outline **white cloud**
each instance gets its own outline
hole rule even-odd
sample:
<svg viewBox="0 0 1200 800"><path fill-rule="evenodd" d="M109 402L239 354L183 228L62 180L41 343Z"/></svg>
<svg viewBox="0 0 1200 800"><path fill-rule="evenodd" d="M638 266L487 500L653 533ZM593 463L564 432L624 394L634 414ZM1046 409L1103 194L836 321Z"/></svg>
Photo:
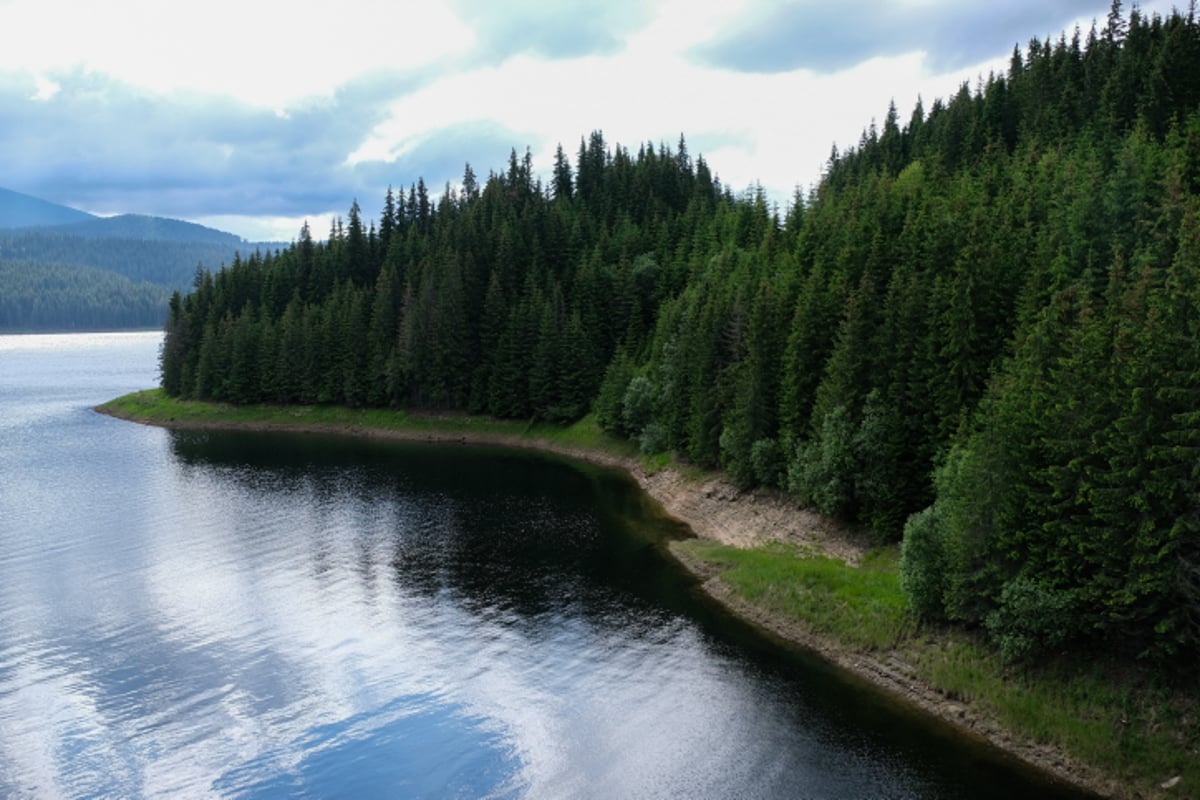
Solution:
<svg viewBox="0 0 1200 800"><path fill-rule="evenodd" d="M36 89L30 99L41 101L47 101L53 98L61 89L60 84L41 75L35 76Z"/></svg>
<svg viewBox="0 0 1200 800"><path fill-rule="evenodd" d="M307 222L314 239L323 239L328 232L331 220L338 216L345 216L346 211L326 211L312 216L234 215L210 215L195 217L191 221L201 225L236 234L250 243L271 242L289 243L297 240L303 225Z"/></svg>
<svg viewBox="0 0 1200 800"><path fill-rule="evenodd" d="M495 66L448 76L391 103L389 118L375 127L347 160L349 164L397 160L445 127L486 119L510 130L537 131L538 140L512 142L517 151L531 145L536 167L545 174L551 168L557 143L573 156L580 137L600 128L609 144L621 144L634 150L646 140L674 145L682 133L690 140L693 157L697 154L696 142L720 141L718 149L702 153L712 170L736 193L756 182L762 184L772 199L784 206L797 186L806 189L816 181L835 141L841 150L856 142L873 117L881 122L893 98L904 122L921 93L928 105L935 96L950 96L964 79L972 82L994 65L985 63L959 73L930 76L922 52L872 59L841 72L819 75L803 69L768 75L734 73L688 62L682 51L721 18L715 14L662 40L653 31L669 29L669 13L648 30L630 40L619 58L593 56L547 63L524 55ZM483 168L502 167L507 153L497 152Z"/></svg>
<svg viewBox="0 0 1200 800"><path fill-rule="evenodd" d="M531 147L537 170L549 173L556 143L574 157L580 138L599 128L609 144L675 143L680 134L735 193L758 181L780 205L818 180L833 144L844 150L893 100L906 123L919 93L927 106L993 70L1004 71L1012 45L1056 34L1032 20L1022 42L1007 43L982 63L952 70L937 67L983 48L953 37L913 39L906 51L893 39L887 56L865 47L832 63L761 71L727 69L702 53L763 15L766 0L702 3L662 0L631 14L625 0L599 6L592 0L541 15L535 1L499 6L475 0L348 0L337 7L281 0L214 0L198 7L139 0L81 4L66 0L0 0L0 89L13 85L0 112L11 127L4 144L17 150L11 188L67 203L86 196L89 209L165 214L215 224L223 219L244 238L294 238L305 216L315 232L327 228L329 208L346 209L354 198L373 216L389 183L400 187L423 177L432 192L458 179L467 160L480 177L505 167L509 149ZM974 31L985 17L943 0L908 0L907 28L941 9ZM820 38L828 50L857 31L853 16L830 13ZM1170 2L1155 0L1142 5L1144 13L1169 13ZM770 40L784 54L793 42L783 34ZM1049 9L1045 20L1064 12L1065 5Z"/></svg>
<svg viewBox="0 0 1200 800"><path fill-rule="evenodd" d="M103 3L80 3L69 0L14 0L0 5L0 70L64 71L82 67L158 93L191 92L225 95L256 105L279 109L314 96L328 95L354 77L370 71L415 69L469 50L475 37L443 4L411 1L363 0L334 6L296 3L285 0L213 0L200 4L161 3L156 0L119 0Z"/></svg>

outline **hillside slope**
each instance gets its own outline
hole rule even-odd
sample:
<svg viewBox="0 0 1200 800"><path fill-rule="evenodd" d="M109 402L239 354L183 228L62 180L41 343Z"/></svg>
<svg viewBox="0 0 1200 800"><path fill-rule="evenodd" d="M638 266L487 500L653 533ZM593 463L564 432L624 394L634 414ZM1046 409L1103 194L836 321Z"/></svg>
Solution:
<svg viewBox="0 0 1200 800"><path fill-rule="evenodd" d="M96 218L91 214L7 189L0 188L0 229L23 228L37 226L54 226L75 223L85 223Z"/></svg>

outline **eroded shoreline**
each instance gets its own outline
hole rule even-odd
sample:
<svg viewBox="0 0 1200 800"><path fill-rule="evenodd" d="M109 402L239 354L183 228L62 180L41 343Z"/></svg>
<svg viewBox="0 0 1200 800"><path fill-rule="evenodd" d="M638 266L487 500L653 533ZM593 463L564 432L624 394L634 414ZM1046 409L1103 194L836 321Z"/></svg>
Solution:
<svg viewBox="0 0 1200 800"><path fill-rule="evenodd" d="M413 430L299 421L292 423L227 420L183 420L142 417L99 405L97 413L137 423L178 430L227 430L328 434L380 440L482 445L540 451L627 473L666 515L685 524L699 537L742 549L770 542L784 542L855 565L870 543L863 537L773 492L744 492L719 475L687 476L670 467L648 473L641 459L512 434L490 432ZM806 649L893 698L934 717L969 736L980 739L1054 779L1103 796L1118 798L1142 796L1136 791L1117 784L1054 747L1017 736L964 700L951 700L921 678L896 653L864 652L807 628L801 621L782 617L740 597L716 575L712 565L689 556L682 548L670 547L671 556L700 580L703 591L732 613L791 644Z"/></svg>

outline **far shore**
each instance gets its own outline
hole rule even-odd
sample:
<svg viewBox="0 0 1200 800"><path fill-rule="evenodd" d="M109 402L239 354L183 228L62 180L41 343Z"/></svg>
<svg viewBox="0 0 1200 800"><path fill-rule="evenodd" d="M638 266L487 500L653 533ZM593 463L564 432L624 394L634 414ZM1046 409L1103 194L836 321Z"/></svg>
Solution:
<svg viewBox="0 0 1200 800"><path fill-rule="evenodd" d="M627 472L667 515L685 524L701 539L740 549L774 545L792 548L789 552L828 556L854 568L873 546L871 537L799 506L794 499L775 492L741 490L724 476L642 456L631 446L590 428L565 429L460 416L438 416L318 407L241 407L170 400L157 389L121 397L96 408L96 412L139 423L181 430L241 430L331 434L384 440L474 444L537 450ZM978 703L926 681L910 661L908 652L857 647L811 627L804 619L787 616L744 597L720 576L724 569L678 541L670 546L672 555L701 581L704 591L732 613L786 641L814 653L902 703L928 714L963 734L988 743L1056 780L1105 797L1185 797L1200 787L1171 787L1115 779L1103 768L1069 756L1062 747L1013 732ZM930 636L929 648L939 649L944 645Z"/></svg>

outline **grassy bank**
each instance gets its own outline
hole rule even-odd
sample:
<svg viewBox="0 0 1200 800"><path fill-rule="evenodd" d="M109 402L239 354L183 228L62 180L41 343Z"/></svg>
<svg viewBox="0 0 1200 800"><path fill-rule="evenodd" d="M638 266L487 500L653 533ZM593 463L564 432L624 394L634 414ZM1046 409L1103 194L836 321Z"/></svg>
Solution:
<svg viewBox="0 0 1200 800"><path fill-rule="evenodd" d="M752 549L738 549L698 538L677 543L676 547L687 555L715 566L722 580L746 600L788 620L803 621L810 630L824 636L836 636L844 646L871 651L891 647L912 630L907 601L896 576L896 556L893 550L881 549L870 552L858 567L849 567L841 560L813 554L798 555L793 547L779 543Z"/></svg>
<svg viewBox="0 0 1200 800"><path fill-rule="evenodd" d="M1126 797L1200 798L1200 709L1194 676L1186 689L1168 687L1153 673L1097 660L1066 660L1035 670L1006 665L984 641L959 629L918 625L910 613L898 580L898 553L894 547L869 551L857 566L781 544L739 550L704 538L673 543L676 554L698 574L717 575L734 598L762 612L772 628L797 641L820 644L821 652L840 651L842 664L863 674L861 665L873 661L918 688L909 699L952 722L966 724L1026 760L1053 769L1060 752L1083 770L1067 770L1103 792ZM99 409L115 416L162 425L326 430L409 438L458 439L542 448L651 472L670 466L698 488L704 479L665 457L643 458L632 445L603 433L591 416L568 427L465 416L426 416L388 410L327 407L238 406L174 400L154 389L117 398Z"/></svg>
<svg viewBox="0 0 1200 800"><path fill-rule="evenodd" d="M421 438L454 438L549 446L565 451L576 450L602 454L615 460L640 459L635 447L602 431L590 415L569 426L524 422L465 415L420 415L387 409L354 409L332 406L233 405L171 398L157 388L122 396L100 406L98 411L127 419L155 424L187 426L242 426L266 428L313 429L352 432L382 432ZM647 459L647 466L663 465Z"/></svg>
<svg viewBox="0 0 1200 800"><path fill-rule="evenodd" d="M686 560L698 560L740 597L778 617L831 641L834 647L901 666L942 699L942 716L969 714L995 721L1019 740L1052 748L1113 781L1107 790L1126 796L1200 797L1200 707L1193 684L1189 689L1167 688L1157 674L1095 659L1066 660L1033 670L1005 664L985 642L961 630L917 624L910 613L898 579L898 552L894 547L872 551L858 568L824 557L798 557L794 549L776 545L742 551L705 540L689 540L673 545ZM1162 786L1178 777L1169 790Z"/></svg>

